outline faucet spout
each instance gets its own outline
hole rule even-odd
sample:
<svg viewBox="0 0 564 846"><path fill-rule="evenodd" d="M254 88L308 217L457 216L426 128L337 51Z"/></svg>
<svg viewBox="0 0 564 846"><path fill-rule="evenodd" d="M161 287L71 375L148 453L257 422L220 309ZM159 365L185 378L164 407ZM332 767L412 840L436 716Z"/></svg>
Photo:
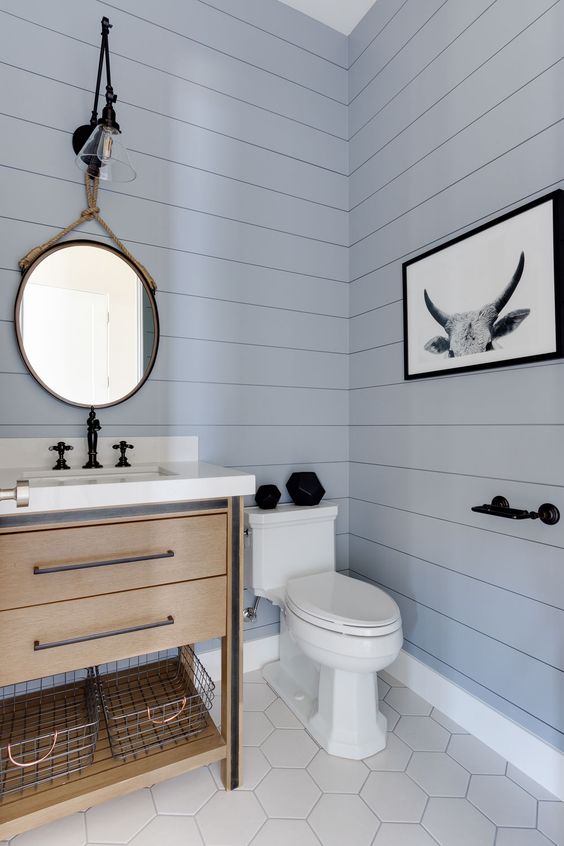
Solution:
<svg viewBox="0 0 564 846"><path fill-rule="evenodd" d="M97 456L98 433L102 427L96 415L94 407L92 406L87 419L88 462L83 467L83 469L102 468L103 466L97 461Z"/></svg>

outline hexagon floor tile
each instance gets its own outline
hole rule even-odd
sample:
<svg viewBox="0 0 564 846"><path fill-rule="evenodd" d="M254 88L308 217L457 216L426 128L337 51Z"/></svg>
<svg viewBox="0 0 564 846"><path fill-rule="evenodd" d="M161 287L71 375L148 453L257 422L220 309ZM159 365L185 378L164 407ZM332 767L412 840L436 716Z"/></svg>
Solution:
<svg viewBox="0 0 564 846"><path fill-rule="evenodd" d="M483 775L504 775L506 768L506 761L500 756L472 735L453 735L447 748L447 753L472 774Z"/></svg>
<svg viewBox="0 0 564 846"><path fill-rule="evenodd" d="M396 711L401 715L424 716L429 716L432 710L432 706L408 688L402 687L396 687L390 689L385 698L387 703Z"/></svg>
<svg viewBox="0 0 564 846"><path fill-rule="evenodd" d="M397 735L415 751L428 751L445 752L451 736L446 730L430 717L420 716L402 716L394 730Z"/></svg>
<svg viewBox="0 0 564 846"><path fill-rule="evenodd" d="M244 709L248 711L265 711L277 698L271 688L265 683L261 684L257 683L246 683L243 685L244 703Z"/></svg>
<svg viewBox="0 0 564 846"><path fill-rule="evenodd" d="M306 819L321 795L320 789L305 769L272 769L257 788L255 793L269 818L289 818Z"/></svg>
<svg viewBox="0 0 564 846"><path fill-rule="evenodd" d="M553 842L549 840L537 830L509 828L499 828L496 841L496 846L554 846Z"/></svg>
<svg viewBox="0 0 564 846"><path fill-rule="evenodd" d="M536 827L537 802L520 787L505 776L475 775L471 778L467 799L498 826L532 828Z"/></svg>
<svg viewBox="0 0 564 846"><path fill-rule="evenodd" d="M380 828L374 842L374 846L436 846L436 842L419 824L385 823Z"/></svg>
<svg viewBox="0 0 564 846"><path fill-rule="evenodd" d="M156 844L182 844L182 846L204 846L196 823L193 817L159 815L152 820L143 830L131 840L129 846L156 846Z"/></svg>
<svg viewBox="0 0 564 846"><path fill-rule="evenodd" d="M431 798L423 815L422 824L435 839L443 846L450 846L454 844L460 846L493 846L496 832L496 827L465 799L453 799Z"/></svg>
<svg viewBox="0 0 564 846"><path fill-rule="evenodd" d="M430 796L441 797L465 797L470 779L469 773L455 761L443 753L429 752L414 752L406 771L409 776Z"/></svg>
<svg viewBox="0 0 564 846"><path fill-rule="evenodd" d="M324 793L359 793L370 772L366 765L361 761L344 759L329 755L325 750L320 750L309 765L308 771Z"/></svg>
<svg viewBox="0 0 564 846"><path fill-rule="evenodd" d="M312 760L319 748L305 730L277 729L261 745L262 750L273 767L305 768Z"/></svg>
<svg viewBox="0 0 564 846"><path fill-rule="evenodd" d="M123 844L128 843L157 814L150 789L143 789L89 809L86 813L87 834L89 841L96 843Z"/></svg>
<svg viewBox="0 0 564 846"><path fill-rule="evenodd" d="M361 796L382 822L407 822L417 823L421 820L428 798L418 785L404 773L396 772L372 772L369 777L361 792Z"/></svg>
<svg viewBox="0 0 564 846"><path fill-rule="evenodd" d="M276 728L284 729L301 728L302 726L299 720L282 700L278 698L264 711L268 718Z"/></svg>
<svg viewBox="0 0 564 846"><path fill-rule="evenodd" d="M266 820L266 816L255 795L248 791L218 791L206 805L196 814L196 819L206 846L248 846Z"/></svg>
<svg viewBox="0 0 564 846"><path fill-rule="evenodd" d="M159 783L151 788L156 808L159 814L193 815L213 796L217 788L208 768L204 767L189 772L172 779Z"/></svg>
<svg viewBox="0 0 564 846"><path fill-rule="evenodd" d="M350 795L328 794L322 797L309 817L309 823L324 846L369 846L372 842L380 823L359 796Z"/></svg>
<svg viewBox="0 0 564 846"><path fill-rule="evenodd" d="M274 727L263 712L259 712L245 711L243 717L243 741L245 746L260 746L274 730Z"/></svg>
<svg viewBox="0 0 564 846"><path fill-rule="evenodd" d="M332 757L318 747L288 707L267 686L259 671L245 676L243 785L239 791L225 792L215 763L19 836L0 846L175 846L438 846L494 846L528 846L564 846L564 804L436 709L430 711L426 702L384 672L379 680L381 709L388 719L387 748L362 762ZM220 704L216 696L215 716L219 720Z"/></svg>
<svg viewBox="0 0 564 846"><path fill-rule="evenodd" d="M44 846L44 844L52 844L58 846L83 846L87 839L84 814L76 814L37 829L35 829L15 838L10 842L16 846Z"/></svg>
<svg viewBox="0 0 564 846"><path fill-rule="evenodd" d="M381 771L401 771L405 770L413 752L411 748L408 746L393 733L387 733L387 743L385 749L365 760L366 765L372 770Z"/></svg>
<svg viewBox="0 0 564 846"><path fill-rule="evenodd" d="M273 819L267 821L256 837L252 842L251 846L319 846L319 841L306 821L298 820Z"/></svg>
<svg viewBox="0 0 564 846"><path fill-rule="evenodd" d="M564 846L564 803L560 802L550 802L540 801L538 808L538 829L558 846Z"/></svg>

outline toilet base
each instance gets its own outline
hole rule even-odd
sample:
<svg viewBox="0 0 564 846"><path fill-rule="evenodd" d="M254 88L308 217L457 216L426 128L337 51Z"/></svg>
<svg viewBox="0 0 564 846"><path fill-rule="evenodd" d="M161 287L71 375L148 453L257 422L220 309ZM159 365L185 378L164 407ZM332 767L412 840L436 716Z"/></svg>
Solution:
<svg viewBox="0 0 564 846"><path fill-rule="evenodd" d="M352 673L327 667L319 668L319 683L316 698L311 691L306 691L286 670L280 660L263 666L262 673L264 678L287 705L321 747L334 756L357 760L371 756L385 748L387 723L385 716L379 711L376 674Z"/></svg>

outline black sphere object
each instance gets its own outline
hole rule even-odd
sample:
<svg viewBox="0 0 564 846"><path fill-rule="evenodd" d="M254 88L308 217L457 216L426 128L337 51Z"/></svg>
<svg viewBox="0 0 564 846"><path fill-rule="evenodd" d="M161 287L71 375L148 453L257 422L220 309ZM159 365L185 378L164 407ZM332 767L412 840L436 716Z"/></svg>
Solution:
<svg viewBox="0 0 564 846"><path fill-rule="evenodd" d="M303 471L292 473L287 482L286 487L294 503L301 506L314 506L319 504L326 492L317 476L314 472Z"/></svg>
<svg viewBox="0 0 564 846"><path fill-rule="evenodd" d="M265 510L275 509L281 497L281 493L276 485L261 485L258 489L255 495L255 501L259 508Z"/></svg>

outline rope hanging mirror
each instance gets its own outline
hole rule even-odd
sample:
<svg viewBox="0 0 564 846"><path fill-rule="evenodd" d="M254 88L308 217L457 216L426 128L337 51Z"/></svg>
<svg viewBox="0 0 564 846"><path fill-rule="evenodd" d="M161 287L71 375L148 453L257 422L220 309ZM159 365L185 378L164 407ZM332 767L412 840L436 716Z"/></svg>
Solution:
<svg viewBox="0 0 564 846"><path fill-rule="evenodd" d="M117 404L132 396L146 381L155 363L159 340L159 321L155 297L156 283L147 269L126 247L100 213L98 193L101 180L128 181L136 177L120 138L121 131L116 119L114 104L117 99L111 84L108 39L110 27L108 18L103 18L95 97L90 124L78 128L73 135L77 166L84 172L86 206L77 218L46 241L30 250L18 263L23 275L16 300L15 321L17 339L22 357L31 374L44 389L66 403L87 407L103 407ZM96 221L116 247L100 241L81 239L63 240L87 221ZM106 104L98 121L97 106L104 63L106 67Z"/></svg>

